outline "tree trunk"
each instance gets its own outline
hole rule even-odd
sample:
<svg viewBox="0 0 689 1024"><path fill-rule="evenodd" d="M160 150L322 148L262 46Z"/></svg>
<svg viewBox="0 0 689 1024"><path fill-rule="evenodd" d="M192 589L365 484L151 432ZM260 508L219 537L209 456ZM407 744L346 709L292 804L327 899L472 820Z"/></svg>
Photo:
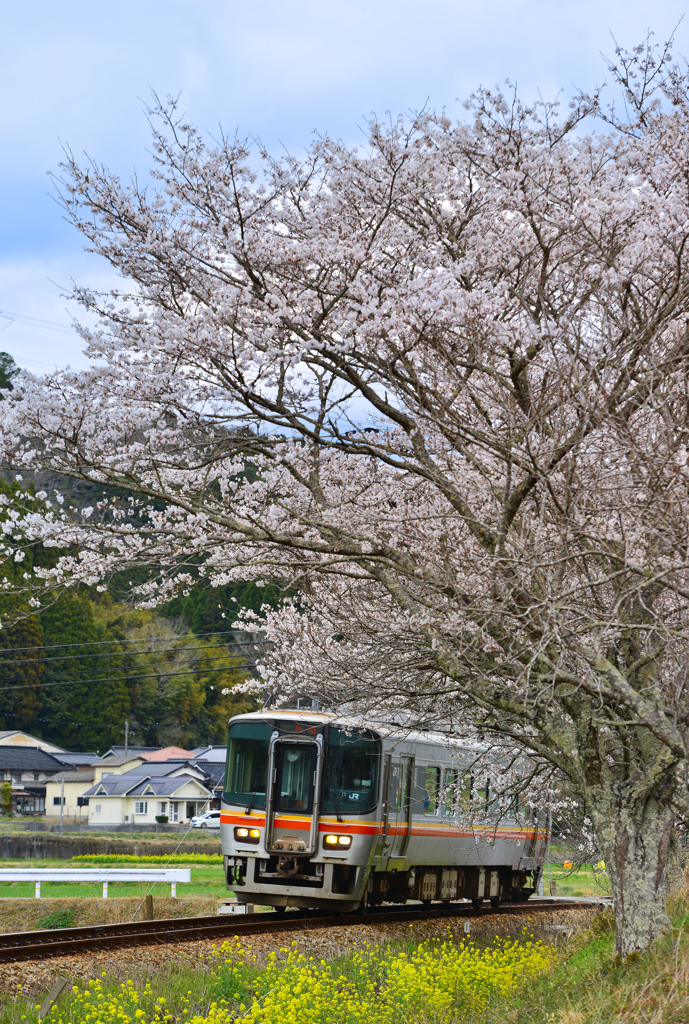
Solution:
<svg viewBox="0 0 689 1024"><path fill-rule="evenodd" d="M623 962L635 957L671 927L666 905L666 871L671 843L674 835L674 816L666 806L651 798L641 808L618 800L609 809L609 815L601 814L601 807L594 815L594 825L611 883L616 933L616 951Z"/></svg>

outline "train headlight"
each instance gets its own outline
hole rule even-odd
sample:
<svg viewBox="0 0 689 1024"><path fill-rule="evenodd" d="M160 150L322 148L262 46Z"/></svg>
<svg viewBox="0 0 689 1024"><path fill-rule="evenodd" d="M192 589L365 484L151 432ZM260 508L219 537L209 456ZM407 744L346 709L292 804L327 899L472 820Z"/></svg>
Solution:
<svg viewBox="0 0 689 1024"><path fill-rule="evenodd" d="M347 835L326 834L324 837L324 844L327 848L331 848L347 849L351 846L352 840L351 836Z"/></svg>
<svg viewBox="0 0 689 1024"><path fill-rule="evenodd" d="M237 827L234 830L234 836L236 840L245 843L258 844L261 834L259 828Z"/></svg>

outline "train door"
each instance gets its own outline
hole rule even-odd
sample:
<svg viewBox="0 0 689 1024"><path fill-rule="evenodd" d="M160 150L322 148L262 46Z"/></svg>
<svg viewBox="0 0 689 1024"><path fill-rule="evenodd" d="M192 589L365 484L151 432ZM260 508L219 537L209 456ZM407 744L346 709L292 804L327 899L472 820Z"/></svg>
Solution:
<svg viewBox="0 0 689 1024"><path fill-rule="evenodd" d="M274 733L270 743L267 803L266 810L266 847L269 852L284 853L314 854L317 848L318 824L317 794L319 789L322 766L322 736L293 738Z"/></svg>
<svg viewBox="0 0 689 1024"><path fill-rule="evenodd" d="M393 763L391 767L391 802L388 832L390 839L389 858L404 858L406 854L411 833L412 785L414 766L414 757L402 757L398 763Z"/></svg>

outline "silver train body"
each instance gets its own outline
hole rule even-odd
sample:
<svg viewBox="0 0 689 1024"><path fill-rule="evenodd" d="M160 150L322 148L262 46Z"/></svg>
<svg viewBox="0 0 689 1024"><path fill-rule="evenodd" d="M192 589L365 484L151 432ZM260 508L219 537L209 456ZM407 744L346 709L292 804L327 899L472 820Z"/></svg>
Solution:
<svg viewBox="0 0 689 1024"><path fill-rule="evenodd" d="M477 752L438 734L397 730L372 722L345 719L319 712L269 710L235 717L229 724L227 768L221 813L221 834L227 885L242 903L352 911L363 905L390 902L470 899L475 903L526 899L536 890L544 858L547 833L536 825L524 826L508 818L481 834L461 826L461 804L467 799L468 769Z"/></svg>

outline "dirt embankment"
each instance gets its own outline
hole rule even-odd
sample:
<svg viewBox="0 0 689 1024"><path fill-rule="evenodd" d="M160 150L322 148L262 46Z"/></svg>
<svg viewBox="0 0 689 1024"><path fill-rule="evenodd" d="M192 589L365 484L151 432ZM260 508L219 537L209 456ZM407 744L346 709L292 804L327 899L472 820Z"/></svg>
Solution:
<svg viewBox="0 0 689 1024"><path fill-rule="evenodd" d="M75 835L76 836L40 833L30 834L0 835L0 858L12 860L69 859L75 856L100 854L142 855L169 855L176 852L181 854L196 853L221 853L220 836L188 836L183 843L174 837L164 840L153 837L123 837L115 836L99 837Z"/></svg>
<svg viewBox="0 0 689 1024"><path fill-rule="evenodd" d="M6 898L0 899L0 933L28 931L41 927L40 922L47 917L64 912L70 914L72 926L77 927L90 925L123 923L144 920L145 897L117 897L105 899L92 897L64 898ZM153 895L153 915L155 919L184 918L216 914L222 900L215 897L188 897L174 898Z"/></svg>

